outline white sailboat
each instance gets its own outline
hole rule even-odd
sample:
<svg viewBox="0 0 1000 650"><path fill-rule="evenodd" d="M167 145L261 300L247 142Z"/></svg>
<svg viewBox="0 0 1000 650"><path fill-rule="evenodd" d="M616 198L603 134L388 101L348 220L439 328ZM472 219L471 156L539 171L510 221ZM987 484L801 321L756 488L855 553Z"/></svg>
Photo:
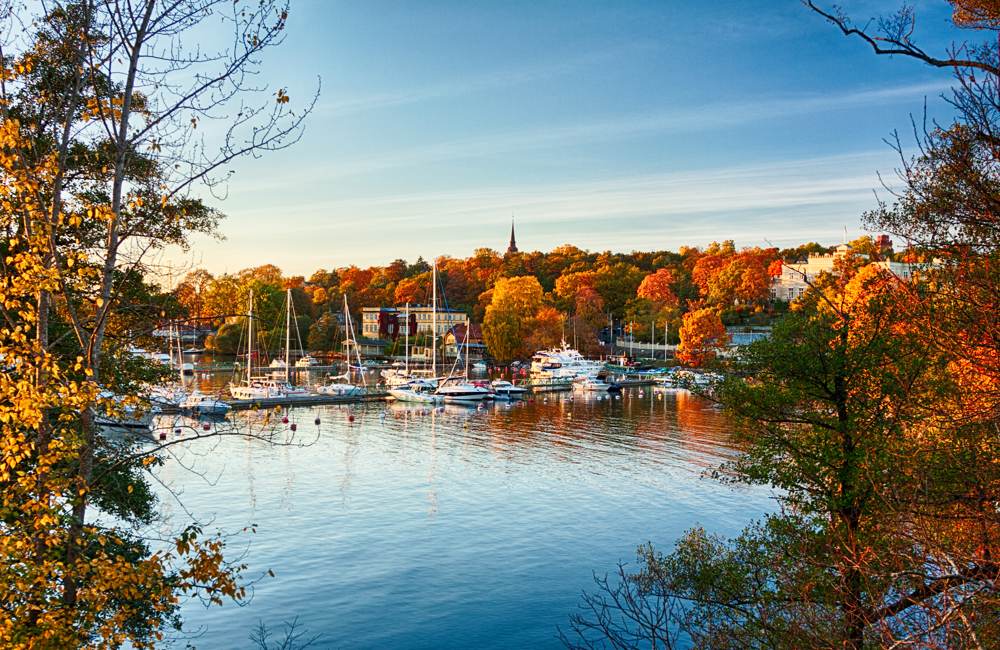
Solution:
<svg viewBox="0 0 1000 650"><path fill-rule="evenodd" d="M350 343L354 342L354 348L358 363L358 367L362 367L359 348L355 341L353 323L350 317L346 294L343 298L345 328L347 332L347 338L344 343L347 349L345 354L349 369L341 375L330 376L335 381L316 388L317 392L325 395L346 396L354 396L363 394L367 385L363 370L361 375L363 387L352 384L350 380Z"/></svg>
<svg viewBox="0 0 1000 650"><path fill-rule="evenodd" d="M277 380L271 377L253 376L253 321L253 291L251 290L249 298L248 323L248 334L246 376L239 383L229 382L229 392L233 398L247 400L287 397L295 395L304 395L308 393L304 390L291 387L287 381Z"/></svg>
<svg viewBox="0 0 1000 650"><path fill-rule="evenodd" d="M454 376L454 363L450 375L438 387L435 393L441 396L446 403L475 403L490 397L491 391L483 386L472 383L468 380L469 362L467 351L467 346L469 327L467 322L465 333L464 345L466 349L465 360L465 376ZM456 365L458 360L456 356Z"/></svg>
<svg viewBox="0 0 1000 650"><path fill-rule="evenodd" d="M437 286L436 259L432 267L432 361L431 378L427 379L416 378L409 376L408 368L404 379L398 375L393 375L395 381L400 381L395 387L390 384L389 394L398 401L423 403L441 403L445 400L444 396L437 394L436 389L438 385L436 368L437 354ZM407 320L407 366L408 364L408 342L409 320Z"/></svg>

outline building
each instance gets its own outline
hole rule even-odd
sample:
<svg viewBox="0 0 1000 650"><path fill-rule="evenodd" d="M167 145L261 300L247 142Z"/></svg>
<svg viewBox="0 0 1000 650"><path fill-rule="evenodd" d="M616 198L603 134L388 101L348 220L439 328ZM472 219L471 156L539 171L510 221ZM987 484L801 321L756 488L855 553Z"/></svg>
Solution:
<svg viewBox="0 0 1000 650"><path fill-rule="evenodd" d="M474 324L464 323L453 327L445 336L443 340L446 357L451 358L460 357L465 358L464 353L467 349L469 359L473 361L483 359L485 355L485 347L480 326Z"/></svg>
<svg viewBox="0 0 1000 650"><path fill-rule="evenodd" d="M836 261L847 256L851 249L847 244L840 244L832 254L810 255L805 263L782 264L781 275L772 279L771 294L773 299L791 302L804 294L821 273L834 273ZM880 261L873 264L891 272L900 278L907 280L918 270L928 265L886 261ZM879 246L892 245L880 238Z"/></svg>
<svg viewBox="0 0 1000 650"><path fill-rule="evenodd" d="M510 239L509 244L506 252L508 255L518 253L518 249L516 244L514 224L514 220L512 216Z"/></svg>
<svg viewBox="0 0 1000 650"><path fill-rule="evenodd" d="M409 323L406 322L406 308L398 307L366 307L362 309L362 327L361 336L374 339L395 339L401 336L429 335L433 331L434 311L430 306L413 305L409 307ZM437 307L437 336L442 337L458 324L464 324L468 318L464 311Z"/></svg>

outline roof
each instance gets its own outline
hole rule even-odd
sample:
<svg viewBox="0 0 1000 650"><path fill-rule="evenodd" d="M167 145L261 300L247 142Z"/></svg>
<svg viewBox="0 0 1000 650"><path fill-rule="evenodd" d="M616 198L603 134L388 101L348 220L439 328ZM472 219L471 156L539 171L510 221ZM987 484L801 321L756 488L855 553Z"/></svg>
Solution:
<svg viewBox="0 0 1000 650"><path fill-rule="evenodd" d="M477 342L482 340L482 335L481 326L471 323L468 338L470 344ZM460 324L452 327L450 331L455 337L456 341L460 342L465 340L466 336L466 324Z"/></svg>

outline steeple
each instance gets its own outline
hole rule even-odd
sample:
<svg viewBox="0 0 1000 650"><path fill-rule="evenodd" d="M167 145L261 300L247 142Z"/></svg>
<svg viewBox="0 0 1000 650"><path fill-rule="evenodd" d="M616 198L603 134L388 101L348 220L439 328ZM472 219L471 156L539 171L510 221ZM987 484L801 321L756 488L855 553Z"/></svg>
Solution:
<svg viewBox="0 0 1000 650"><path fill-rule="evenodd" d="M518 251L516 244L515 236L514 223L514 219L512 215L510 242L507 250L507 254L517 253Z"/></svg>

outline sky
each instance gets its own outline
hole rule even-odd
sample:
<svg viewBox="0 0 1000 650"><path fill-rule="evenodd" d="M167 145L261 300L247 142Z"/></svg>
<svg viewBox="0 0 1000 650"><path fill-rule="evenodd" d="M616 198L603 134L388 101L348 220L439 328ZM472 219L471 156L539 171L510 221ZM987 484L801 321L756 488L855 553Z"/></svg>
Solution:
<svg viewBox="0 0 1000 650"><path fill-rule="evenodd" d="M909 137L911 116L921 117L925 100L932 115L945 115L948 74L903 58L876 57L857 40L849 40L796 0L609 2L412 2L293 0L284 45L268 54L260 79L288 91L293 103L305 103L321 81L321 93L302 140L290 149L236 162L225 200L206 199L225 214L221 242L197 237L189 253L171 253L176 264L222 273L267 263L307 277L315 270L445 255L468 256L479 246L505 250L513 216L520 250L548 250L565 243L597 251L660 250L732 238L738 246L788 246L814 240L829 244L862 234L861 215L885 194L880 179L892 182L899 158L883 140L895 130ZM917 2L918 37L934 51L964 36L950 27L947 2ZM860 21L898 8L898 2L841 2Z"/></svg>

